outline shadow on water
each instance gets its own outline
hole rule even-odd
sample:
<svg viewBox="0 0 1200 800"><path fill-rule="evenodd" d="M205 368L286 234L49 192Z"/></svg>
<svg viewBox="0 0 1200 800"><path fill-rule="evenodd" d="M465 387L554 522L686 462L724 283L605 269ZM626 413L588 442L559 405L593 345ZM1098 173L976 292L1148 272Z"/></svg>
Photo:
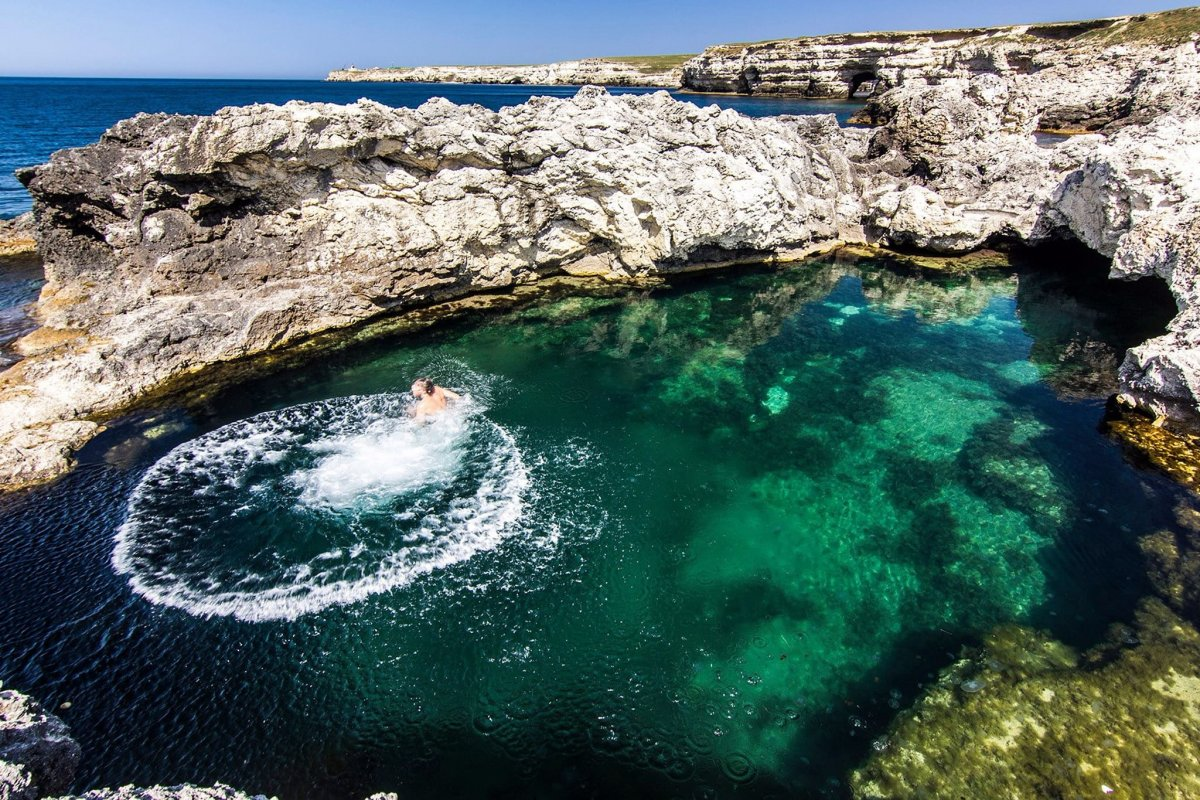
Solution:
<svg viewBox="0 0 1200 800"><path fill-rule="evenodd" d="M81 454L82 467L53 486L0 499L0 579L14 598L0 606L0 677L64 711L87 753L79 786L218 780L283 796L359 797L384 788L409 797L842 796L846 772L867 757L897 710L911 704L924 683L997 624L1017 619L1079 646L1091 644L1147 591L1136 537L1171 525L1174 486L1131 468L1096 429L1117 353L1161 329L1174 310L1159 288L1114 286L1075 253L1046 251L1018 258L1015 269L942 276L867 260L832 259L781 271L749 270L690 278L658 292L576 298L448 322L421 333L355 345L177 406L145 410L113 426ZM582 442L579 505L602 509L600 534L562 542L544 564L513 543L449 578L278 625L193 617L134 597L110 566L112 533L141 474L174 445L258 412L346 394L404 391L417 369L454 373L469 368L498 377L489 415L512 430L554 470L574 458L561 442ZM501 580L487 569L544 569Z"/></svg>

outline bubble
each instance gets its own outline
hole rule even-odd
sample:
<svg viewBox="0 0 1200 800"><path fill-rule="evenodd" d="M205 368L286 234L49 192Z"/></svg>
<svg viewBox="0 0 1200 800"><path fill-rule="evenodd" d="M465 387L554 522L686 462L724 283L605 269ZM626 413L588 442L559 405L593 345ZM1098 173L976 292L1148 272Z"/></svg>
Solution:
<svg viewBox="0 0 1200 800"><path fill-rule="evenodd" d="M505 719L501 714L483 713L473 717L472 724L477 733L487 736L494 734L505 724Z"/></svg>
<svg viewBox="0 0 1200 800"><path fill-rule="evenodd" d="M267 412L225 426L175 448L149 469L129 500L126 520L115 536L112 563L137 594L154 603L179 608L200 617L231 616L248 621L285 620L401 587L418 577L467 560L522 530L531 481L522 453L510 432L486 418L483 406L467 398L427 424L408 418L408 395L384 394L344 397Z"/></svg>
<svg viewBox="0 0 1200 800"><path fill-rule="evenodd" d="M733 752L722 758L720 764L722 772L725 776L736 783L743 784L753 781L757 774L757 770L749 757L739 752Z"/></svg>

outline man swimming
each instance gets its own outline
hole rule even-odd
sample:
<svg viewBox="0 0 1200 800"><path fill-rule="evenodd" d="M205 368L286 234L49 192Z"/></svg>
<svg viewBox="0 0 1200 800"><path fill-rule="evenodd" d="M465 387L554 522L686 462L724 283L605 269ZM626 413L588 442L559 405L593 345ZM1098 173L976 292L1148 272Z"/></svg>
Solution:
<svg viewBox="0 0 1200 800"><path fill-rule="evenodd" d="M447 408L449 401L460 399L460 395L451 390L438 386L429 378L421 377L412 382L411 392L417 403L410 410L410 414L419 420L434 416Z"/></svg>

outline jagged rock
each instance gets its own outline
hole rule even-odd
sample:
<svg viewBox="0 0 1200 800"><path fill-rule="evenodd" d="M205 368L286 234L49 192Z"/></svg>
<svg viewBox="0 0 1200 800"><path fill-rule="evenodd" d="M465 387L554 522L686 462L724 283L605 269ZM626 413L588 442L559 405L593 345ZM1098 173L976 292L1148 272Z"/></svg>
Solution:
<svg viewBox="0 0 1200 800"><path fill-rule="evenodd" d="M0 796L11 796L15 798L43 796L64 791L70 786L80 759L80 748L72 738L66 725L54 715L47 712L35 701L23 694L12 690L2 690L0 696Z"/></svg>
<svg viewBox="0 0 1200 800"><path fill-rule="evenodd" d="M1148 122L1043 148L1032 134L1042 107L1017 77L995 73L899 87L879 99L880 130L839 129L833 116L758 118L674 101L667 94L615 97L590 86L568 101L541 97L497 113L434 99L418 109L392 109L365 100L350 106L298 103L225 109L209 117L142 116L117 124L94 146L57 153L49 164L21 173L35 198L37 229L47 280L35 313L43 327L16 343L25 359L0 375L0 473L15 487L65 471L73 451L107 417L170 381L391 313L474 294L529 286L559 273L632 281L697 265L786 258L846 241L939 253L963 253L997 242L1036 243L1068 236L1112 259L1114 277L1161 276L1181 306L1168 334L1131 350L1120 373L1126 401L1177 421L1200 419L1200 323L1196 301L1200 143L1200 58L1195 40L1158 51L1156 80L1142 76L1126 103Z"/></svg>
<svg viewBox="0 0 1200 800"><path fill-rule="evenodd" d="M28 770L18 765L0 760L0 800L37 800L38 796L37 789Z"/></svg>
<svg viewBox="0 0 1200 800"><path fill-rule="evenodd" d="M797 251L861 235L859 206L844 136L834 122L791 118L751 119L733 112L676 102L666 94L615 98L594 87L569 100L538 98L498 113L435 99L416 109L393 109L366 100L350 106L296 103L225 109L210 117L141 116L118 124L95 146L57 153L50 164L21 173L33 194L47 282L36 311L43 330L17 343L25 359L0 377L0 465L13 482L63 470L64 437L84 434L61 426L120 408L171 377L282 346L389 312L474 293L528 284L555 273L635 277L684 268L692 262L725 261Z"/></svg>
<svg viewBox="0 0 1200 800"><path fill-rule="evenodd" d="M57 800L268 800L264 795L255 795L251 796L226 785L218 783L212 786L202 787L187 784L172 786L157 786L145 788L126 786L115 789L101 789L85 792L80 795L60 798Z"/></svg>
<svg viewBox="0 0 1200 800"><path fill-rule="evenodd" d="M683 87L703 91L836 98L852 97L858 91L876 97L898 86L938 85L952 79L969 80L982 75L997 75L1014 81L1037 110L1042 129L1081 131L1101 128L1131 115L1130 99L1146 75L1160 75L1165 68L1162 43L1186 41L1189 33L1200 30L1200 16L1194 8L1081 22L933 31L840 34L711 47L683 65ZM878 125L877 109L870 105L855 120Z"/></svg>
<svg viewBox="0 0 1200 800"><path fill-rule="evenodd" d="M1200 635L1156 600L1146 600L1139 609L1135 629L1116 627L1109 643L1079 658L1071 649L1039 633L1015 626L1004 626L988 636L982 649L946 668L911 710L903 713L885 737L877 741L869 761L850 776L855 798L936 797L1090 797L1191 798L1200 793L1200 764L1193 755L1200 722Z"/></svg>
<svg viewBox="0 0 1200 800"><path fill-rule="evenodd" d="M652 63L644 66L631 59L618 61L601 58L590 58L541 65L459 66L431 66L396 68L350 68L331 71L325 80L337 82L360 81L556 85L589 85L659 87L675 88L681 84L682 68L659 69Z"/></svg>
<svg viewBox="0 0 1200 800"><path fill-rule="evenodd" d="M32 213L28 212L10 220L0 219L0 257L31 254L35 252L36 244Z"/></svg>

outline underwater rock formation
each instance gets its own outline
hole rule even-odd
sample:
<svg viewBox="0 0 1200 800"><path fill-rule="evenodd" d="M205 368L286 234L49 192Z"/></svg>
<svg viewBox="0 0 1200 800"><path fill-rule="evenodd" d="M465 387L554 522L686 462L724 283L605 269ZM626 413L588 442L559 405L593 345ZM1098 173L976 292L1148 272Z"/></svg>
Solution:
<svg viewBox="0 0 1200 800"><path fill-rule="evenodd" d="M833 116L752 118L676 101L665 94L616 97L590 86L570 100L540 98L497 112L435 99L416 109L392 109L366 100L350 106L299 103L224 109L209 117L143 115L116 125L96 145L57 153L48 164L21 173L35 199L36 229L47 280L35 313L42 327L16 343L24 359L0 375L0 472L9 488L44 480L69 468L72 452L97 432L100 422L159 387L221 364L301 343L316 334L456 298L527 287L562 273L636 282L682 270L755 261L789 260L850 241L944 254L966 253L996 242L1036 243L1071 237L1113 261L1114 277L1158 276L1167 281L1181 309L1168 334L1131 350L1121 370L1121 393L1129 404L1170 419L1194 422L1200 381L1196 295L1200 139L1200 55L1191 41L1160 53L1165 67L1139 81L1127 104L1143 123L1042 148L1032 135L1041 109L1015 79L992 73L894 89L876 104L882 126L873 132L839 128Z"/></svg>
<svg viewBox="0 0 1200 800"><path fill-rule="evenodd" d="M1200 764L1192 754L1200 728L1200 634L1157 600L1146 600L1140 607L1134 629L1117 626L1108 643L1080 657L1066 646L1027 628L1003 626L988 636L982 649L947 668L912 709L903 713L886 736L876 741L872 758L850 778L855 798L932 797L1095 797L1191 798L1200 794Z"/></svg>

